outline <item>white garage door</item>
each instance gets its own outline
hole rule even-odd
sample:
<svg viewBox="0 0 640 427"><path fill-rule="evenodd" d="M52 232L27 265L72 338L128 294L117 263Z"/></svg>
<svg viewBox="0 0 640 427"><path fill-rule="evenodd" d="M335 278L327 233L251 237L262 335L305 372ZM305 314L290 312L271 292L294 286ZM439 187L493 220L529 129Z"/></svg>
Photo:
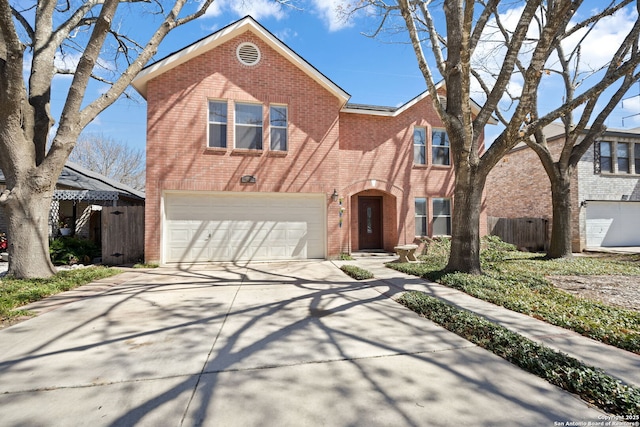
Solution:
<svg viewBox="0 0 640 427"><path fill-rule="evenodd" d="M180 262L231 261L244 260L278 260L320 258L325 258L325 200L323 194L235 193L167 193L164 200L165 219L164 224L164 261L169 263Z"/></svg>
<svg viewBox="0 0 640 427"><path fill-rule="evenodd" d="M612 202L588 201L586 209L586 227L587 247L635 246L640 246L640 202Z"/></svg>

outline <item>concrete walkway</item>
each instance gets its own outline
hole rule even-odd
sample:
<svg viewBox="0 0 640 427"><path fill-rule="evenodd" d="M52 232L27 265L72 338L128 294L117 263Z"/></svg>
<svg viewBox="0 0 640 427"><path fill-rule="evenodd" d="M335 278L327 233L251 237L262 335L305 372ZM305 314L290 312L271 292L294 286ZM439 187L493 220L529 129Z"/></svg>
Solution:
<svg viewBox="0 0 640 427"><path fill-rule="evenodd" d="M391 297L402 292L410 290L422 291L458 307L471 311L524 336L580 360L589 365L601 368L608 373L626 383L640 387L640 355L619 349L585 337L575 332L549 324L526 315L520 314L470 296L460 291L435 283L426 281L385 267L385 263L395 261L398 256L375 256L373 257L359 257L352 261L337 261L336 265L353 264L371 271L382 284L379 290Z"/></svg>
<svg viewBox="0 0 640 427"><path fill-rule="evenodd" d="M61 296L40 304L44 311L36 317L0 331L0 423L4 426L196 426L546 426L604 420L606 415L572 395L561 390L420 317L388 298L402 288L436 289L415 278L398 276L378 261L366 265L383 280L356 282L344 275L331 261L212 266L184 271L166 268L124 274L75 291L75 297Z"/></svg>

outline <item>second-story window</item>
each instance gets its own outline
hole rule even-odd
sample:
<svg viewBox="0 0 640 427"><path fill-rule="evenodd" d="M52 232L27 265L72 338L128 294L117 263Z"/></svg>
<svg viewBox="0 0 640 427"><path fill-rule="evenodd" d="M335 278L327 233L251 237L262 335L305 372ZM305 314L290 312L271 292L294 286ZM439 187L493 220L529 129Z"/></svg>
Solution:
<svg viewBox="0 0 640 427"><path fill-rule="evenodd" d="M600 142L600 171L609 173L613 172L612 151L612 142Z"/></svg>
<svg viewBox="0 0 640 427"><path fill-rule="evenodd" d="M414 129L413 143L414 141L414 163L424 165L422 164L426 164L426 128L416 127Z"/></svg>
<svg viewBox="0 0 640 427"><path fill-rule="evenodd" d="M617 165L619 173L630 173L629 166L629 147L627 143L617 143Z"/></svg>
<svg viewBox="0 0 640 427"><path fill-rule="evenodd" d="M269 117L270 123L270 148L274 151L287 151L287 136L288 112L286 106L272 105L270 108L270 113Z"/></svg>
<svg viewBox="0 0 640 427"><path fill-rule="evenodd" d="M432 161L434 165L450 165L450 146L448 136L445 130L439 129L434 129L432 132Z"/></svg>
<svg viewBox="0 0 640 427"><path fill-rule="evenodd" d="M235 148L262 150L262 134L263 124L262 105L256 104L252 104L236 103L235 108Z"/></svg>
<svg viewBox="0 0 640 427"><path fill-rule="evenodd" d="M640 143L636 143L635 145L634 143L634 160L635 172L636 174L640 174Z"/></svg>
<svg viewBox="0 0 640 427"><path fill-rule="evenodd" d="M208 146L215 148L227 148L227 101L209 101L209 135Z"/></svg>

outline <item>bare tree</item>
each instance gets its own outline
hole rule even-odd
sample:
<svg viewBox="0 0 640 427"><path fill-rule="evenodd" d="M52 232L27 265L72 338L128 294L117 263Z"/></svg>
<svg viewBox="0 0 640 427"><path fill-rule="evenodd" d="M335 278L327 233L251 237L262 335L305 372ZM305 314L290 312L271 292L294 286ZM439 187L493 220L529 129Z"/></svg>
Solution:
<svg viewBox="0 0 640 427"><path fill-rule="evenodd" d="M7 213L10 257L9 273L20 278L51 276L55 272L48 253L48 215L56 181L81 132L97 115L116 101L125 91L131 81L157 51L159 43L173 30L203 15L214 0L204 0L196 5L186 0L125 0L39 1L25 5L17 0L0 0L0 153L0 165L6 180L6 188L0 196L0 201ZM53 78L60 74L70 74L71 82L56 129L50 107ZM143 29L135 27L136 36L120 32L121 21L132 17L158 23L153 32L136 37ZM103 86L97 96L91 99L90 82L100 82ZM73 65L59 62L59 58L78 58ZM123 71L111 74L111 80L107 71L113 68ZM51 145L47 150L49 133L53 133ZM136 11L146 14L143 19L134 15ZM26 62L28 70L28 82L24 79ZM286 5L290 0L273 0Z"/></svg>
<svg viewBox="0 0 640 427"><path fill-rule="evenodd" d="M377 0L362 0L351 10L352 14L361 8L377 11L381 22L373 37L400 22L409 38L435 108L449 135L455 174L454 207L452 218L452 239L451 252L446 270L481 274L479 253L480 245L479 230L482 195L488 174L500 159L520 141L526 140L553 121L564 116L600 94L617 81L634 72L638 62L635 55L620 56L607 74L570 99L565 99L558 108L541 115L536 111L542 77L547 75L546 65L563 40L570 36L575 28L588 27L604 17L619 12L630 0L613 1L596 17L588 10L580 10L582 0L529 0L525 3L495 0L445 0L436 4L429 0L400 0L390 3ZM496 46L490 56L499 58L494 72L486 73L487 67L475 65L472 60L481 46ZM483 151L482 135L486 126L495 116L505 126L492 144ZM471 97L473 85L478 85L485 96L484 103L477 113L473 114ZM446 101L438 96L436 81L437 73L443 78L446 88ZM501 13L509 9L516 18L511 26L504 25ZM434 17L443 12L446 32L441 32ZM510 88L516 76L522 88L515 95ZM504 97L511 98L508 110L500 106ZM436 70L429 65L425 51L430 51Z"/></svg>
<svg viewBox="0 0 640 427"><path fill-rule="evenodd" d="M550 246L546 256L550 258L566 258L572 256L572 219L571 182L579 161L591 146L606 130L604 122L632 85L640 79L640 74L637 70L625 75L613 93L607 93L605 101L603 93L597 94L587 100L577 122L573 121L576 115L575 111L568 111L560 117L564 128L564 142L560 152L555 159L547 143L546 135L540 127L535 130L534 137L526 140L527 144L537 153L551 182L553 220ZM580 59L583 43L579 43L567 52L562 42L556 46L558 69L547 68L548 72L558 74L562 79L565 91L564 98L568 101L573 100L579 87L589 78L596 74L600 74L603 80L609 79L624 62L639 64L638 46L640 31L640 21L636 20L633 26L618 48L612 47L610 57L602 69L586 69ZM575 26L570 33L583 32L582 40L586 40L594 26L583 28ZM539 117L538 106L534 104L532 108L534 118ZM631 2L621 2L617 7L622 7Z"/></svg>
<svg viewBox="0 0 640 427"><path fill-rule="evenodd" d="M87 135L82 134L79 138L68 159L90 170L111 178L138 190L144 191L145 185L145 155L143 150L136 149L114 139L95 134Z"/></svg>

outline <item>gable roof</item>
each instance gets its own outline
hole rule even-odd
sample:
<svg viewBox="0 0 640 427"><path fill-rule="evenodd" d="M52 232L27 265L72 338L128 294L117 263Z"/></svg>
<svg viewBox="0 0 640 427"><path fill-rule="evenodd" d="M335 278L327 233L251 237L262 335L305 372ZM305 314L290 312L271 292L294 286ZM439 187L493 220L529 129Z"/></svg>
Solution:
<svg viewBox="0 0 640 427"><path fill-rule="evenodd" d="M134 79L131 84L146 100L147 83L152 79L193 58L213 49L245 32L250 31L293 64L340 100L340 106L345 105L351 96L291 49L250 16L247 16L176 52L170 54L164 58L144 68Z"/></svg>
<svg viewBox="0 0 640 427"><path fill-rule="evenodd" d="M67 161L57 181L57 185L82 190L106 191L117 192L122 196L143 200L145 199L145 193L137 190L127 185L85 168L72 162ZM5 177L0 170L0 183L5 183Z"/></svg>
<svg viewBox="0 0 640 427"><path fill-rule="evenodd" d="M170 54L163 58L145 67L132 81L131 85L146 99L147 93L147 83L154 78L186 62L191 59L215 48L245 32L250 31L319 84L339 99L342 112L360 114L395 117L401 114L430 95L428 89L399 107L380 106L348 103L350 95L290 48L249 15L188 46ZM471 99L471 107L474 114L479 114L481 106ZM436 85L437 90L441 88L446 89L444 79ZM489 120L489 124L497 124L497 120L493 117Z"/></svg>

